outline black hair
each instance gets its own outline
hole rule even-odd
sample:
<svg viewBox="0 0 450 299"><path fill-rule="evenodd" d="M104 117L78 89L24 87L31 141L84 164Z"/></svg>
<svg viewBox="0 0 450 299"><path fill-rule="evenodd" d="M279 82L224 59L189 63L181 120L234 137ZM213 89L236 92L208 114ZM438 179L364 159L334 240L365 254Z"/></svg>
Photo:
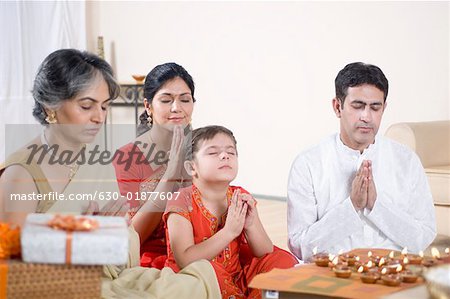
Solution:
<svg viewBox="0 0 450 299"><path fill-rule="evenodd" d="M42 124L47 125L45 118L48 116L44 108L56 110L66 101L70 100L82 92L89 88L98 75L101 75L106 82L108 86L110 98L112 100L118 97L120 92L120 87L114 77L112 67L103 59L91 53L74 49L60 49L47 56L39 67L33 86L32 93L35 102L33 112L33 116Z"/></svg>
<svg viewBox="0 0 450 299"><path fill-rule="evenodd" d="M224 134L231 138L231 139L236 147L237 142L231 130L228 129L222 126L214 125L210 125L212 126L207 126L193 130L192 133L190 142L188 142L186 153L186 160L192 160L196 153L198 152L200 143L204 141L213 139L217 134Z"/></svg>
<svg viewBox="0 0 450 299"><path fill-rule="evenodd" d="M167 82L178 77L182 79L190 89L193 100L195 103L194 90L195 92L195 87L193 79L191 76L182 66L172 62L162 64L155 67L150 71L146 77L144 85L144 98L151 104L154 96L163 85ZM137 130L137 136L141 135L150 129L152 124L148 120L149 116L145 110L139 117L140 123Z"/></svg>
<svg viewBox="0 0 450 299"><path fill-rule="evenodd" d="M388 93L388 81L381 69L375 65L367 64L360 62L355 62L347 65L340 71L336 77L335 82L336 98L339 99L343 104L347 95L348 88L358 86L365 84L373 85L384 93L384 101L385 103Z"/></svg>

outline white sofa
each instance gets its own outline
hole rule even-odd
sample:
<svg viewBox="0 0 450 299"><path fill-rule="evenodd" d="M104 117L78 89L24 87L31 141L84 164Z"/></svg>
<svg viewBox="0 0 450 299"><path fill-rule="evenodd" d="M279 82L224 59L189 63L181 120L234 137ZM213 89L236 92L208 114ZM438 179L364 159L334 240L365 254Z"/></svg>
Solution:
<svg viewBox="0 0 450 299"><path fill-rule="evenodd" d="M420 159L427 175L431 189L436 210L437 232L439 234L450 236L450 120L446 121L421 122L411 123L398 123L393 125L388 128L385 135L388 137L406 145L416 152Z"/></svg>

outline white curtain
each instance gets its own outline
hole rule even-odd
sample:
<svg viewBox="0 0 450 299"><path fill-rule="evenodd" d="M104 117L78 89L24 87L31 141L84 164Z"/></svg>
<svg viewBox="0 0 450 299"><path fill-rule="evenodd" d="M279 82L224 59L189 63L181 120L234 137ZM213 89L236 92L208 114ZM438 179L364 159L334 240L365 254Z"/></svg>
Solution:
<svg viewBox="0 0 450 299"><path fill-rule="evenodd" d="M5 124L30 124L37 123L32 115L32 110L34 102L31 95L32 84L38 67L45 57L56 49L69 48L86 49L85 1L46 1L42 2L24 1L5 2L1 0L0 5L0 163L5 160Z"/></svg>

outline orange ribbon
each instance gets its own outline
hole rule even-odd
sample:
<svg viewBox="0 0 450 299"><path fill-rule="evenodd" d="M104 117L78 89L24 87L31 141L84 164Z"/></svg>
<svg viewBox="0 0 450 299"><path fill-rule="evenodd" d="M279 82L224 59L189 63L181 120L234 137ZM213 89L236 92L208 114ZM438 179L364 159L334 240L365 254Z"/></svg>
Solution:
<svg viewBox="0 0 450 299"><path fill-rule="evenodd" d="M8 266L6 261L0 259L0 299L6 299L7 291L7 280Z"/></svg>
<svg viewBox="0 0 450 299"><path fill-rule="evenodd" d="M72 249L73 231L91 231L96 229L100 226L96 220L84 217L76 217L72 215L61 216L63 215L55 215L53 219L52 219L46 224L52 228L66 231L66 250L65 254L66 258L66 264L71 264Z"/></svg>

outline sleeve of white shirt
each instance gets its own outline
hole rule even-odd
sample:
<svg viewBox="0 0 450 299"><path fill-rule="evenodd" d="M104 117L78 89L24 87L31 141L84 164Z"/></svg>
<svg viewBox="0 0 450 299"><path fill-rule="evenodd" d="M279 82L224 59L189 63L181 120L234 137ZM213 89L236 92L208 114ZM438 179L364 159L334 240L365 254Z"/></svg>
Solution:
<svg viewBox="0 0 450 299"><path fill-rule="evenodd" d="M291 251L300 259L306 260L311 256L313 248L317 247L319 252L324 251L328 251L332 247L362 228L363 224L349 197L343 200L337 205L329 210L322 218L318 219L318 205L314 190L315 188L310 168L305 157L300 154L294 162L291 169L288 181L287 213L288 231L288 245Z"/></svg>
<svg viewBox="0 0 450 299"><path fill-rule="evenodd" d="M409 165L406 165L404 172L404 177L406 181L405 188L410 188L407 190L401 190L402 198L394 198L386 192L377 195L376 201L372 211L365 211L367 218L371 221L390 239L401 247L407 247L409 251L418 252L425 249L434 239L436 235L436 231L435 212L432 197L426 176L423 168L418 157L414 154L412 154ZM405 205L398 205L399 201L406 201Z"/></svg>

